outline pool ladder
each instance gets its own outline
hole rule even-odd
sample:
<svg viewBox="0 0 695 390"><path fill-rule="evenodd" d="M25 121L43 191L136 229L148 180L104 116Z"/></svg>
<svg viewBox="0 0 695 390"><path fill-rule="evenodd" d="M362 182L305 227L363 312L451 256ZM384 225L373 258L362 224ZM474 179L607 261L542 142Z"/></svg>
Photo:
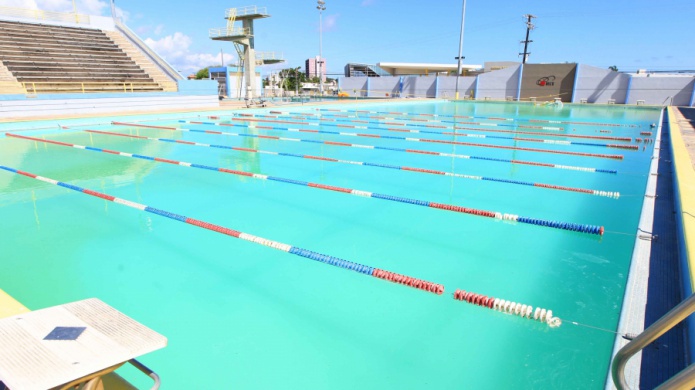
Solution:
<svg viewBox="0 0 695 390"><path fill-rule="evenodd" d="M618 351L615 356L611 367L613 382L615 386L618 390L626 390L630 389L626 381L624 371L628 360L634 355L643 349L662 335L685 319L695 311L695 293L688 298L676 306L656 322L646 329ZM659 386L657 390L666 390L691 389L695 387L695 364L691 364L673 377Z"/></svg>

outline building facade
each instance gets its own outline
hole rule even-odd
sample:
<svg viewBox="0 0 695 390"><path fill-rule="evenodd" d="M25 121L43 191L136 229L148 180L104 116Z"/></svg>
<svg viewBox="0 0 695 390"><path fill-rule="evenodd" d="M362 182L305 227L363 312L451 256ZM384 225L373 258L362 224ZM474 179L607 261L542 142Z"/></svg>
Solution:
<svg viewBox="0 0 695 390"><path fill-rule="evenodd" d="M305 71L307 78L319 77L319 69L318 65L320 65L320 70L322 81L326 81L326 62L325 58L321 58L317 55L316 57L307 59L305 62Z"/></svg>

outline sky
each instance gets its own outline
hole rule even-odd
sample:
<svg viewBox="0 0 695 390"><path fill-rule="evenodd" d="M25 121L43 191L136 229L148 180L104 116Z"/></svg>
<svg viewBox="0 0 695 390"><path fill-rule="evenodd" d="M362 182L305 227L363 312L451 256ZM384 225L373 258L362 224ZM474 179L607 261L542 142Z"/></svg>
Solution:
<svg viewBox="0 0 695 390"><path fill-rule="evenodd" d="M525 13L536 16L531 37L529 63L576 62L606 68L615 64L621 71L695 69L695 52L692 41L692 24L695 19L695 0L571 0L467 0L463 47L464 63L482 65L487 61L519 61L526 32ZM461 22L462 0L325 0L327 9L323 12L322 49L329 75L341 75L347 62L370 63L386 62L457 63ZM221 49L227 64L237 63L236 53L232 43L209 40L208 29L225 27L225 9L248 5L248 0L238 4L224 0L185 1L177 0L115 0L118 14L132 30L185 76L204 67L221 64ZM285 63L260 68L264 75L283 68L304 66L304 60L319 55L319 14L315 0L265 0L254 5L265 8L272 17L255 21L255 46L257 51L272 51L284 54ZM31 8L55 11L72 11L72 0L0 0L0 6ZM109 0L74 0L79 12L97 15L110 15Z"/></svg>

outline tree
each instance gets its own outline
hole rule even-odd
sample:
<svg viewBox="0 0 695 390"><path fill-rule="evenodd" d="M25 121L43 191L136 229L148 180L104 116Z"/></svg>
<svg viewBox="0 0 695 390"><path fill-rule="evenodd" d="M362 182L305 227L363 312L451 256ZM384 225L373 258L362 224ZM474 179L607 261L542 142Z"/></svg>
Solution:
<svg viewBox="0 0 695 390"><path fill-rule="evenodd" d="M209 66L198 71L195 76L195 79L199 80L204 79L209 79Z"/></svg>
<svg viewBox="0 0 695 390"><path fill-rule="evenodd" d="M286 91L293 91L297 90L301 87L301 83L306 82L306 74L300 71L301 67L296 68L290 68L284 69L279 72L279 77L283 80L281 84Z"/></svg>
<svg viewBox="0 0 695 390"><path fill-rule="evenodd" d="M613 71L618 72L618 70L617 66L613 65L614 66L610 66L609 69Z"/></svg>

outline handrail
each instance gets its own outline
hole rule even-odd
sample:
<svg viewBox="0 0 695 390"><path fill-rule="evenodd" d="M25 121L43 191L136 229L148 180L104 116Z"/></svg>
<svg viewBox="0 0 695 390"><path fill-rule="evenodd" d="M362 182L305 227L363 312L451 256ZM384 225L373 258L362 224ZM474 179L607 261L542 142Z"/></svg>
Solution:
<svg viewBox="0 0 695 390"><path fill-rule="evenodd" d="M228 28L225 27L221 28L209 28L209 37L211 38L233 36L243 36L250 35L250 29L242 27Z"/></svg>
<svg viewBox="0 0 695 390"><path fill-rule="evenodd" d="M263 15L267 15L267 7L249 6L243 6L245 7L230 8L225 11L225 18L237 18L240 16L254 15L258 14Z"/></svg>
<svg viewBox="0 0 695 390"><path fill-rule="evenodd" d="M174 80L181 80L185 78L177 71L164 59L155 53L143 42L126 25L117 20L115 24L117 29L125 35L135 47L139 49L164 71L168 76Z"/></svg>
<svg viewBox="0 0 695 390"><path fill-rule="evenodd" d="M280 60L284 61L284 55L285 54L272 51L263 52L259 51L255 51L255 57L257 61L260 60Z"/></svg>
<svg viewBox="0 0 695 390"><path fill-rule="evenodd" d="M91 86L97 88L106 86L117 87L119 91L123 88L123 92L164 92L162 91L141 91L136 88L143 86L163 87L161 88L174 87L178 84L174 82L146 82L88 82L90 81L79 82L46 81L48 82L19 82L27 93L35 94L44 93L42 94L55 93L97 93L101 92L108 93L116 91L97 91L89 90ZM40 87L46 85L54 85L58 87L55 90L50 92L42 91Z"/></svg>
<svg viewBox="0 0 695 390"><path fill-rule="evenodd" d="M143 364L135 359L130 359L132 360L127 361L136 368L153 379L154 383L150 390L158 390L161 384L161 380L159 376L154 372Z"/></svg>
<svg viewBox="0 0 695 390"><path fill-rule="evenodd" d="M672 328L684 320L691 314L695 312L695 293L676 306L618 351L615 356L611 368L611 372L614 384L618 390L628 390L629 388L625 378L625 366L630 358ZM692 364L658 387L659 390L674 390L695 387L695 364Z"/></svg>

